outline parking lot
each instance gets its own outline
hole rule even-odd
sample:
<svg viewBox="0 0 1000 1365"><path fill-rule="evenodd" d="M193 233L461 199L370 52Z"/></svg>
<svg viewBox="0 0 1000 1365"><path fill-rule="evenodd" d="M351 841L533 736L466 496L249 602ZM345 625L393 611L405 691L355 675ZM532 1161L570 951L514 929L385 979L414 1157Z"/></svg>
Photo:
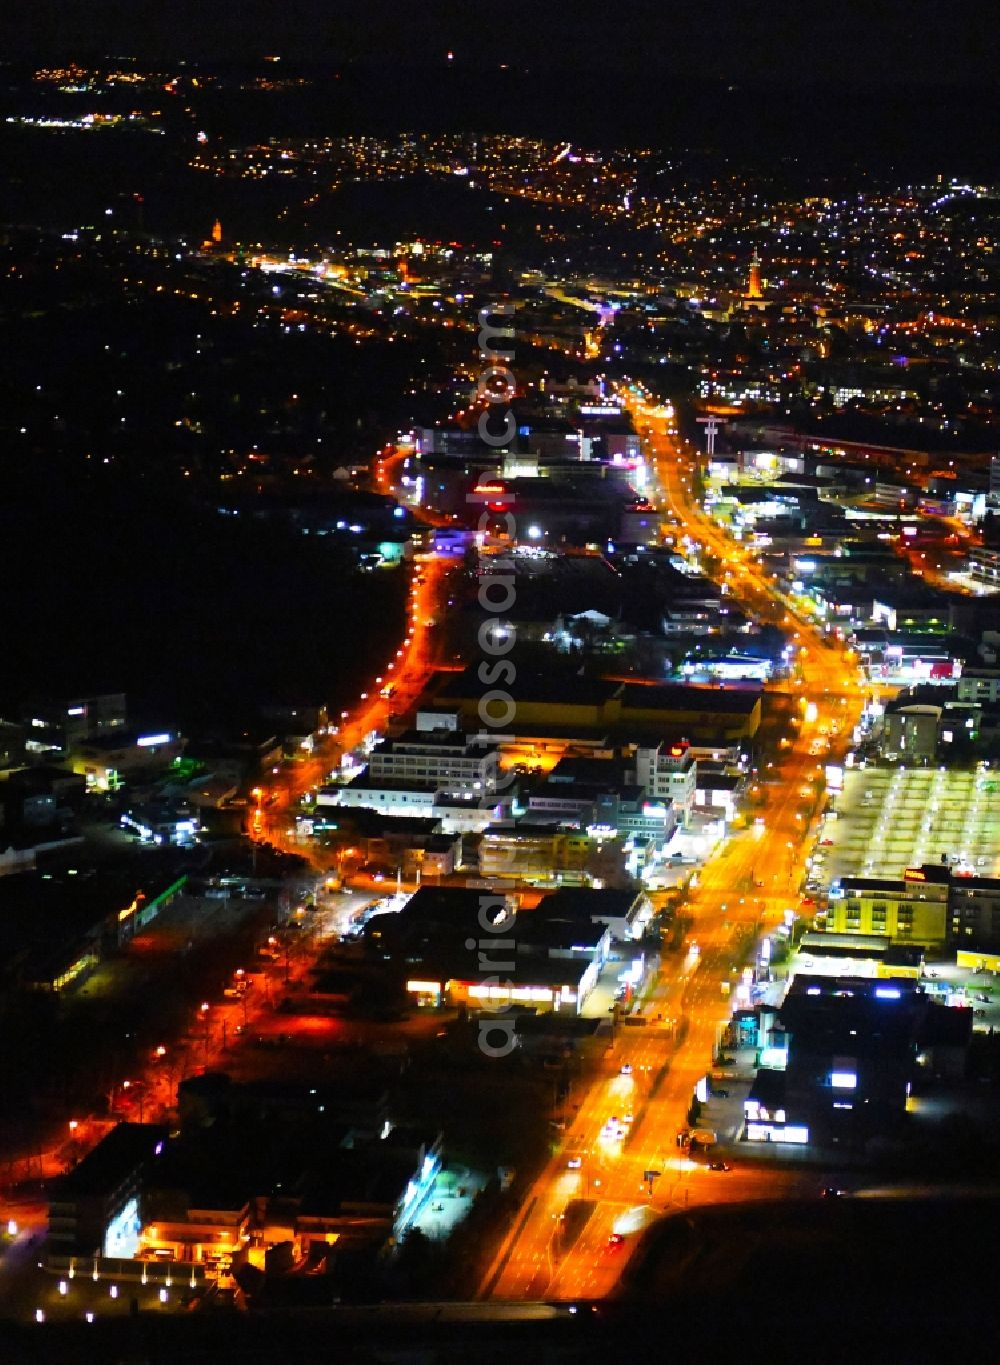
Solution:
<svg viewBox="0 0 1000 1365"><path fill-rule="evenodd" d="M843 876L898 877L908 867L940 862L943 856L959 861L979 875L1000 876L1000 775L986 771L952 771L935 768L867 768L846 771L843 791L836 800L836 818L825 818L812 868L817 882L822 887Z"/></svg>

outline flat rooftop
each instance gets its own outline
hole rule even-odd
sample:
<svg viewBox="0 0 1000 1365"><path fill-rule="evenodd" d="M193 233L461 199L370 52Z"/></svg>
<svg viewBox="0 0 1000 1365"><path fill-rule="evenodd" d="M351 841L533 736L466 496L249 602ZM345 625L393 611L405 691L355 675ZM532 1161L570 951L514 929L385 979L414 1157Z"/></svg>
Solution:
<svg viewBox="0 0 1000 1365"><path fill-rule="evenodd" d="M160 1125L121 1122L109 1132L87 1156L58 1182L54 1195L56 1201L102 1195L114 1189L140 1165L155 1155L157 1146L165 1142L169 1129Z"/></svg>

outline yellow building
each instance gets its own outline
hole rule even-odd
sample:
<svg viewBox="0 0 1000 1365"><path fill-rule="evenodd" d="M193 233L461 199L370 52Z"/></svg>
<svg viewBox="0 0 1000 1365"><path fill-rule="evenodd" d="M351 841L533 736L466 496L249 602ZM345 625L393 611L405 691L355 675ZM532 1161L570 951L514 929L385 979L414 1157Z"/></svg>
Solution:
<svg viewBox="0 0 1000 1365"><path fill-rule="evenodd" d="M480 681L475 667L450 677L427 710L455 713L459 727L473 733L483 728L504 737L545 730L554 736L593 732L631 737L638 733L721 743L750 738L757 732L761 719L761 690L687 684L642 683L618 678L592 679L518 676L508 693Z"/></svg>
<svg viewBox="0 0 1000 1365"><path fill-rule="evenodd" d="M588 882L588 866L593 850L593 842L586 832L561 830L551 826L529 827L523 825L510 828L494 826L484 832L479 852L480 873L485 877L510 879L523 882L550 880L558 876L561 881L582 885Z"/></svg>
<svg viewBox="0 0 1000 1365"><path fill-rule="evenodd" d="M831 890L826 925L828 933L884 936L895 943L911 943L933 947L945 944L949 926L949 881L934 879L934 869L907 869L902 879L844 877L836 891Z"/></svg>

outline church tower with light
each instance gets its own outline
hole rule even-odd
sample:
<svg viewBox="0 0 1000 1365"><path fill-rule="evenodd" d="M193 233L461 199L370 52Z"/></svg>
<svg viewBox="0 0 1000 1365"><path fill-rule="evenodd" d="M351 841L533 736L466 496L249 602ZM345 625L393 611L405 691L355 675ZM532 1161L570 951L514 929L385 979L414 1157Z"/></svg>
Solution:
<svg viewBox="0 0 1000 1365"><path fill-rule="evenodd" d="M765 298L761 272L761 259L755 247L750 261L746 288L734 297L730 310L730 316L747 320L751 318L759 318L769 311L769 301Z"/></svg>

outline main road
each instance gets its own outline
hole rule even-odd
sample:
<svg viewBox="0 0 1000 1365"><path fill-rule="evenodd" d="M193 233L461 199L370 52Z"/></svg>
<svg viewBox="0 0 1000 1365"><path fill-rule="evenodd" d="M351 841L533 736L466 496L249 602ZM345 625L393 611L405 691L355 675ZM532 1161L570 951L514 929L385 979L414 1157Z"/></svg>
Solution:
<svg viewBox="0 0 1000 1365"><path fill-rule="evenodd" d="M385 732L394 714L402 714L413 707L436 667L437 639L436 624L448 609L449 578L455 563L426 555L410 568L410 583L403 633L397 648L359 694L354 703L336 718L334 733L313 754L300 757L283 769L273 788L256 788L257 804L248 827L252 838L266 838L279 846L300 853L305 851L291 829L299 797L325 783L343 755L359 750L373 734ZM309 856L322 862L320 852L313 848Z"/></svg>
<svg viewBox="0 0 1000 1365"><path fill-rule="evenodd" d="M620 1025L599 1074L585 1087L563 1141L527 1195L520 1219L499 1246L480 1290L482 1297L562 1299L600 1297L612 1288L643 1224L656 1214L700 1203L781 1195L815 1188L816 1176L766 1165L718 1172L691 1160L675 1139L685 1125L695 1083L710 1067L730 1012L730 994L763 931L799 908L824 762L841 756L859 719L864 693L855 660L843 644L818 630L751 556L705 516L694 497L695 461L679 446L668 411L642 406L633 415L644 436L653 502L677 521L683 534L712 557L714 573L755 617L783 624L799 648L794 685L798 709L771 767L759 773L760 816L748 829L731 834L689 888L683 913L690 926L684 947L664 959L642 1027ZM576 1238L561 1217L570 1200L585 1200L592 1209Z"/></svg>

